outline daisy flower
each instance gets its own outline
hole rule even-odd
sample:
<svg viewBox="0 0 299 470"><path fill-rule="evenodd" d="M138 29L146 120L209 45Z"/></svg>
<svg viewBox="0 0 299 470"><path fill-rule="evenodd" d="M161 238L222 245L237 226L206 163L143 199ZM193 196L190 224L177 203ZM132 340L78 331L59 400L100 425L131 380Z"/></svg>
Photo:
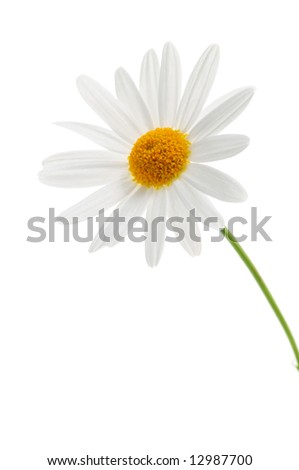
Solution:
<svg viewBox="0 0 299 470"><path fill-rule="evenodd" d="M85 136L105 149L97 151L80 151L61 153L47 158L43 163L44 168L39 175L41 181L49 185L68 187L103 186L95 192L61 214L71 222L75 216L80 220L97 215L99 210L116 206L125 220L145 213L149 231L145 244L146 260L151 267L157 265L162 254L165 238L165 224L168 216L178 216L185 219L192 208L202 220L213 216L218 222L214 224L220 228L224 227L223 219L208 197L230 202L245 201L246 193L242 186L230 176L208 165L207 163L234 156L247 147L249 140L247 136L232 134L218 134L242 112L252 98L254 91L253 87L244 87L231 92L204 108L216 74L219 58L219 47L212 44L203 54L193 69L184 91L181 96L181 67L178 53L173 44L167 43L164 47L160 66L156 53L152 49L145 54L141 68L139 90L126 70L119 68L115 74L116 98L90 77L80 76L77 81L79 92L88 105L106 122L110 129L76 122L60 122L59 125ZM190 255L199 255L201 248L200 242L192 240L188 230L184 230L185 236L181 243ZM93 252L108 244L112 245L116 243L112 236L112 223L105 228L105 235L111 239L109 243L104 241L97 235L89 248ZM159 223L156 242L151 231L152 221L156 217L163 217L164 221ZM121 235L126 236L127 224L123 224Z"/></svg>
<svg viewBox="0 0 299 470"><path fill-rule="evenodd" d="M245 135L219 134L246 108L255 91L251 86L235 90L223 96L208 106L204 107L215 77L219 58L218 45L212 45L203 53L193 70L181 96L181 67L178 53L170 42L164 46L161 63L152 49L144 55L141 68L139 90L126 70L120 68L116 71L115 78L116 98L90 77L82 76L78 77L77 84L81 96L109 127L109 129L89 124L61 121L59 125L76 132L100 145L104 150L77 151L62 153L48 157L43 163L43 169L38 176L44 184L62 187L81 187L102 186L98 190L60 214L72 223L74 218L78 221L97 215L99 211L117 207L120 215L127 221L133 217L145 214L149 230L145 243L146 260L151 267L157 265L161 257L165 239L166 221L168 217L179 216L186 222L186 217L193 208L202 221L211 216L217 221L215 225L232 245L251 273L264 294L286 334L297 361L296 367L299 371L299 350L289 327L267 286L254 265L237 241L224 225L223 219L208 197L230 202L240 202L246 199L246 191L234 178L206 164L236 155L247 147L249 140ZM98 235L103 232L103 225L90 246L90 251L96 251L106 245L112 246L118 242L113 236L113 221L105 229L105 238ZM191 255L199 255L202 244L193 240L185 224L182 246ZM119 235L123 237L128 233L128 223L120 225ZM158 217L163 220L155 227L157 239L153 235L153 220Z"/></svg>

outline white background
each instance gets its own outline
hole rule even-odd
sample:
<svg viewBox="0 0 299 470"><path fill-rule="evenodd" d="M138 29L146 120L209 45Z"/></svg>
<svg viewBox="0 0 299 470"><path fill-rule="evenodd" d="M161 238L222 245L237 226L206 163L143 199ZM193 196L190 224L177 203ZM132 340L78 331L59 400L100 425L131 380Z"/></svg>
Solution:
<svg viewBox="0 0 299 470"><path fill-rule="evenodd" d="M1 197L2 203L1 258L2 278L1 351L1 469L47 469L46 456L141 456L145 454L186 458L192 454L207 453L253 454L255 470L298 469L299 374L294 367L293 354L275 317L247 270L227 243L210 244L207 236L201 258L189 258L177 244L167 244L161 264L155 269L147 268L142 246L131 242L90 255L86 244L56 242L28 243L27 219L36 215L47 217L48 207L55 207L58 213L93 190L57 189L41 185L37 179L41 160L52 153L72 149L97 148L92 143L51 123L62 119L101 124L98 118L81 99L75 87L75 78L82 73L91 75L112 91L114 70L122 64L137 79L143 53L153 46L160 54L165 41L172 40L180 51L185 81L198 57L210 43L220 43L221 62L210 100L239 86L254 85L258 88L254 99L241 117L230 125L229 132L249 134L251 146L237 158L220 162L217 166L241 181L248 190L249 200L240 205L218 204L226 219L234 215L249 216L251 206L257 206L260 216L273 215L267 228L274 242L247 242L243 245L260 268L299 341L298 258L298 116L299 90L297 1L188 0L116 1L84 0L12 1L6 3L1 13Z"/></svg>

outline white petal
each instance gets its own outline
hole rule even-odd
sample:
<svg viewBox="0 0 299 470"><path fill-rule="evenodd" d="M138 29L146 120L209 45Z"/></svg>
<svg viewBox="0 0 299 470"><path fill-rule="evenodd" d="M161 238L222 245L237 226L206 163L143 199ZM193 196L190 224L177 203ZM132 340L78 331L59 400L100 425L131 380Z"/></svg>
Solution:
<svg viewBox="0 0 299 470"><path fill-rule="evenodd" d="M39 178L42 183L49 185L61 187L86 187L100 185L124 176L128 175L128 164L120 154L114 154L110 152L92 151L78 151L76 152L67 152L58 154L51 156L44 160L43 165L43 169L39 174Z"/></svg>
<svg viewBox="0 0 299 470"><path fill-rule="evenodd" d="M142 62L140 77L140 91L147 105L152 117L155 128L160 126L159 125L158 94L159 86L159 80L160 68L159 61L156 54L154 50L149 50L145 55Z"/></svg>
<svg viewBox="0 0 299 470"><path fill-rule="evenodd" d="M191 154L190 159L194 162L210 162L228 158L236 155L244 150L249 144L249 138L244 135L238 135L229 134L225 135L211 136L203 140L192 144L191 149Z"/></svg>
<svg viewBox="0 0 299 470"><path fill-rule="evenodd" d="M63 152L52 155L43 160L42 164L46 169L51 170L54 168L66 168L70 169L74 168L94 168L100 165L112 164L127 165L126 161L122 155L108 151L86 150L81 151L75 151Z"/></svg>
<svg viewBox="0 0 299 470"><path fill-rule="evenodd" d="M185 202L181 198L180 193L177 193L173 184L168 189L167 193L168 195L168 217L179 217L183 218L182 223L178 222L177 223L173 222L175 227L176 225L184 231L184 238L180 242L181 246L186 250L189 255L194 256L198 256L201 252L201 241L196 240L191 238L190 226L186 219L189 217L190 206L183 203ZM199 224L195 223L196 229L196 235L200 237L199 230L198 225Z"/></svg>
<svg viewBox="0 0 299 470"><path fill-rule="evenodd" d="M153 267L157 265L161 258L164 246L165 238L165 233L167 209L167 197L165 188L158 190L153 190L147 209L146 217L149 229L148 235L145 241L145 252L146 260L149 266ZM155 219L163 216L163 220L154 222Z"/></svg>
<svg viewBox="0 0 299 470"><path fill-rule="evenodd" d="M204 105L214 81L219 63L219 47L216 45L212 45L206 49L206 50L200 58L192 72L181 100L176 119L177 127L186 133L195 123Z"/></svg>
<svg viewBox="0 0 299 470"><path fill-rule="evenodd" d="M196 216L200 217L203 224L206 225L210 222L206 219L214 219L210 226L217 229L225 227L225 223L222 216L212 203L207 196L196 189L190 184L186 178L182 177L173 184L176 194L181 198L182 202L187 210L190 211L195 209Z"/></svg>
<svg viewBox="0 0 299 470"><path fill-rule="evenodd" d="M135 185L129 177L126 177L112 182L104 186L79 202L61 213L60 216L67 218L69 223L73 223L73 218L77 218L78 222L84 220L88 217L92 217L99 214L97 213L103 209L106 211L116 204L122 199L126 197L133 190Z"/></svg>
<svg viewBox="0 0 299 470"><path fill-rule="evenodd" d="M148 191L146 188L142 187L136 185L134 189L130 193L118 206L119 210L119 216L125 218L125 222L119 222L119 235L122 237L126 237L128 230L128 222L130 218L137 216L142 216L144 212L148 199ZM105 246L114 246L119 242L114 237L114 231L115 225L112 221L105 224L100 226L97 234L90 246L89 251L92 252L96 251ZM109 241L103 241L98 234L102 235L103 234L111 240Z"/></svg>
<svg viewBox="0 0 299 470"><path fill-rule="evenodd" d="M135 84L127 72L123 68L119 68L115 74L115 82L116 92L118 99L122 102L125 107L127 111L138 123L138 129L139 127L143 134L154 127L153 122L148 109L140 93Z"/></svg>
<svg viewBox="0 0 299 470"><path fill-rule="evenodd" d="M112 169L99 170L95 171L94 169L90 170L75 170L51 172L47 172L43 169L39 174L39 180L44 184L52 186L67 188L79 188L97 186L107 183L118 178L122 178L127 174L127 170L121 170L118 168L114 168Z"/></svg>
<svg viewBox="0 0 299 470"><path fill-rule="evenodd" d="M122 138L127 142L133 144L141 134L141 132L137 124L126 112L122 104L117 100L106 90L98 83L92 79L86 76L80 76L77 80L77 86L80 93L83 98L96 113Z"/></svg>
<svg viewBox="0 0 299 470"><path fill-rule="evenodd" d="M254 93L254 88L250 87L243 87L223 96L207 107L203 112L198 123L194 127L189 134L190 141L197 141L213 134L217 134L235 119L246 107L250 101Z"/></svg>
<svg viewBox="0 0 299 470"><path fill-rule="evenodd" d="M159 84L159 109L160 123L161 127L174 127L178 103L180 97L181 83L181 67L178 53L174 46L170 43L166 43L163 50Z"/></svg>
<svg viewBox="0 0 299 470"><path fill-rule="evenodd" d="M232 177L216 169L206 165L194 163L190 163L187 168L184 174L184 178L195 188L211 196L224 201L231 202L241 202L247 199L247 194L244 188Z"/></svg>
<svg viewBox="0 0 299 470"><path fill-rule="evenodd" d="M56 122L55 124L75 132L89 139L97 144L117 153L126 154L130 154L131 145L123 140L117 135L112 131L93 125L83 123L71 122Z"/></svg>

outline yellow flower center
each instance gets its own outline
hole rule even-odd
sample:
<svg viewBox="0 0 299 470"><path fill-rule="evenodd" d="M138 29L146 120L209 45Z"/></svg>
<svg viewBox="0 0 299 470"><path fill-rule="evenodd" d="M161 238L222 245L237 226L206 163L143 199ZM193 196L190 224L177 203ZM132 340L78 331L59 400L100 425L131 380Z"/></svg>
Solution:
<svg viewBox="0 0 299 470"><path fill-rule="evenodd" d="M190 143L185 134L178 130L174 130L170 128L158 128L148 132L140 137L135 143L128 158L130 171L134 181L144 186L158 189L166 185L170 185L186 168L189 162L188 158L190 154Z"/></svg>

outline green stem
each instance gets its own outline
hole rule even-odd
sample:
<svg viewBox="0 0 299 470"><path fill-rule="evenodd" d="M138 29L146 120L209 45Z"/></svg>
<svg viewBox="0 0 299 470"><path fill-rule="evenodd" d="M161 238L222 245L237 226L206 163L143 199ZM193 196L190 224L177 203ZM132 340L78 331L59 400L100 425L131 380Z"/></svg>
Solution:
<svg viewBox="0 0 299 470"><path fill-rule="evenodd" d="M250 259L238 242L231 232L227 228L223 228L221 231L225 237L229 242L245 264L253 276L269 303L273 310L285 333L288 339L293 351L297 362L296 367L299 371L299 351L297 345L289 327L278 306L271 293L268 288L263 279Z"/></svg>

